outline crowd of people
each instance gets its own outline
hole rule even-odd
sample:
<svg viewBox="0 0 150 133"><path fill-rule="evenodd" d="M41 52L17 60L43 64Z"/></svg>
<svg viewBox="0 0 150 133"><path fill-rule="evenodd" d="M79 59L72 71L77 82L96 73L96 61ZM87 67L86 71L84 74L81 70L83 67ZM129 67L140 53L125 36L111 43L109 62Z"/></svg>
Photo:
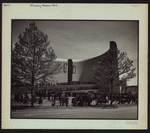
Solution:
<svg viewBox="0 0 150 133"><path fill-rule="evenodd" d="M32 99L29 99L29 97L27 93L23 94L19 93L16 93L14 96L14 100L13 98L14 103L20 103L21 106L21 103L27 105L28 105L28 102ZM36 96L34 93L33 96L34 102L36 102Z"/></svg>
<svg viewBox="0 0 150 133"><path fill-rule="evenodd" d="M90 106L94 104L95 105L110 104L112 99L112 103L115 104L123 104L128 103L126 104L137 103L138 101L138 95L136 94L133 95L132 93L128 94L116 94L104 93L98 92L100 93L88 92L79 92L81 93L73 92L63 92L65 91L59 92L52 92L48 91L46 94L46 91L37 91L33 94L33 98L34 102L38 102L41 106L43 102L43 99L46 99L51 102L52 106L55 106L57 101L57 105L58 105L58 101L60 106ZM18 93L17 95L16 93L14 98L16 102L19 102L24 104L28 104L29 100L28 94L23 95ZM38 96L38 101L37 99Z"/></svg>

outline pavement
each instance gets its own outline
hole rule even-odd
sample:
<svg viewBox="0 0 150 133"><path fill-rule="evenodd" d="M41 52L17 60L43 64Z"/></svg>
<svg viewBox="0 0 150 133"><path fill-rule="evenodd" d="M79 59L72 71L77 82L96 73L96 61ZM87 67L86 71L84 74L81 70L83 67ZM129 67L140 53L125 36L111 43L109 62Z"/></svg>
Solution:
<svg viewBox="0 0 150 133"><path fill-rule="evenodd" d="M43 103L43 105L38 105L40 104L36 103L35 102L34 107L29 106L32 104L30 104L25 106L23 105L19 106L21 105L17 103L12 103L11 110L11 118L14 119L111 119L109 120L119 119L123 120L132 119L136 120L137 118L137 104L125 104L119 105L121 104L114 104L119 108L112 109L114 108L103 108L104 105L98 107L93 105L93 106L75 107L70 105L71 106L65 107L67 106L59 106L59 102L57 100L55 106L51 106L51 102L46 100L44 100Z"/></svg>

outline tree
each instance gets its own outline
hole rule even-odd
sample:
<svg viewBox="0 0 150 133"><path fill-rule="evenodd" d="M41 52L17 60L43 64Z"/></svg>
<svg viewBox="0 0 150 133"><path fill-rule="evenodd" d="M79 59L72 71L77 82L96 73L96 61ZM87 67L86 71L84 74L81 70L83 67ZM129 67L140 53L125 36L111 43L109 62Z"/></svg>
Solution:
<svg viewBox="0 0 150 133"><path fill-rule="evenodd" d="M112 104L112 99L113 89L115 86L119 86L123 83L135 77L136 76L135 72L135 68L133 68L133 61L128 58L126 52L121 52L116 48L112 48L104 55L101 58L93 68L94 72L94 74L92 78L97 84L99 86L100 86L104 88L109 88L111 95L111 106ZM114 82L117 81L119 82Z"/></svg>
<svg viewBox="0 0 150 133"><path fill-rule="evenodd" d="M31 97L32 99L31 106L34 106L33 97L33 89L36 83L40 81L41 79L45 80L53 77L51 76L59 72L59 68L60 66L59 62L55 62L56 56L54 53L54 50L49 46L50 42L49 40L48 42L48 36L38 29L35 23L34 22L30 23L28 28L25 28L25 30L23 33L18 36L19 41L15 43L12 49L12 85L16 84L18 82L22 82L30 84L31 88Z"/></svg>
<svg viewBox="0 0 150 133"><path fill-rule="evenodd" d="M126 93L127 91L127 82L126 81L122 81L121 84L121 90L122 88L121 93Z"/></svg>

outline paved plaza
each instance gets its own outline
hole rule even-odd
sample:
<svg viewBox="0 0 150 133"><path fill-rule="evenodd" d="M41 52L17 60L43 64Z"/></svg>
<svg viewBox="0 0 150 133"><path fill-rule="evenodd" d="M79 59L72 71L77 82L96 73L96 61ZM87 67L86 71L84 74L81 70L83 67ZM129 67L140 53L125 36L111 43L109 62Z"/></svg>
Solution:
<svg viewBox="0 0 150 133"><path fill-rule="evenodd" d="M76 107L72 106L67 106L69 107L63 106L59 106L59 103L56 103L56 106L51 106L51 102L46 100L44 100L42 105L41 106L36 103L35 102L34 107L30 107L29 108L30 104L27 106L22 105L22 109L18 106L20 106L19 104L15 103L12 104L11 118L14 119L18 119L22 118L27 119L40 119L38 118L47 119L55 119L53 118L62 119L69 119L67 118L76 119L87 119L85 118L92 119L137 119L137 104L124 104L120 105L116 104L118 107L119 108L111 109L103 109L100 105L99 107L95 106ZM15 108L13 107L18 107L18 108L13 109Z"/></svg>

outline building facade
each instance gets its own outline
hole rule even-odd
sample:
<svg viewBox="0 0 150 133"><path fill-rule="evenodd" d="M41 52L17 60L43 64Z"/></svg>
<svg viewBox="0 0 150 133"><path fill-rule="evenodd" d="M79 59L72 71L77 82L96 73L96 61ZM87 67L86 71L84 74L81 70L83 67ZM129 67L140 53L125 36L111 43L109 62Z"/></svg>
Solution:
<svg viewBox="0 0 150 133"><path fill-rule="evenodd" d="M71 59L61 62L61 73L57 74L59 75L54 75L54 78L55 82L60 83L78 82L85 83L92 82L92 77L94 73L93 68L93 66L97 64L97 62L101 60L104 56L110 55L110 53L113 49L113 52L115 52L115 58L117 61L117 46L115 42L111 41L110 44L110 49L103 54L99 56L89 59L81 61L77 61L73 62ZM113 93L119 93L120 91L119 85L118 87L114 87ZM100 91L105 92L109 92L109 88L100 88ZM119 80L119 78L114 81L114 82L118 82ZM115 64L118 65L118 63Z"/></svg>
<svg viewBox="0 0 150 133"><path fill-rule="evenodd" d="M94 83L93 85L92 77L94 73L93 68L94 65L97 65L97 62L101 60L105 55L105 57L109 56L112 51L113 51L114 54L113 55L116 61L117 61L117 46L115 42L111 41L109 50L107 51L103 54L99 56L85 60L81 61L74 61L73 63L72 59L69 59L65 61L59 61L61 64L61 71L59 74L52 76L54 77L49 83L43 84L36 84L38 85L34 87L34 91L42 89L54 90L57 89L68 89L71 91L78 91L78 88L83 90L85 91L91 89L90 91L91 91L97 88L99 92L110 92L110 88L106 87L105 88L100 86L98 89ZM17 86L12 88L12 93L15 92L26 92L30 91L30 88L26 87L22 87L22 88L18 90ZM121 87L117 86L113 88L113 93L120 93L120 88ZM114 84L115 83L119 82L119 76L118 78L114 80ZM75 82L78 84L74 85L70 83L74 83ZM116 66L118 66L118 63L116 63Z"/></svg>

